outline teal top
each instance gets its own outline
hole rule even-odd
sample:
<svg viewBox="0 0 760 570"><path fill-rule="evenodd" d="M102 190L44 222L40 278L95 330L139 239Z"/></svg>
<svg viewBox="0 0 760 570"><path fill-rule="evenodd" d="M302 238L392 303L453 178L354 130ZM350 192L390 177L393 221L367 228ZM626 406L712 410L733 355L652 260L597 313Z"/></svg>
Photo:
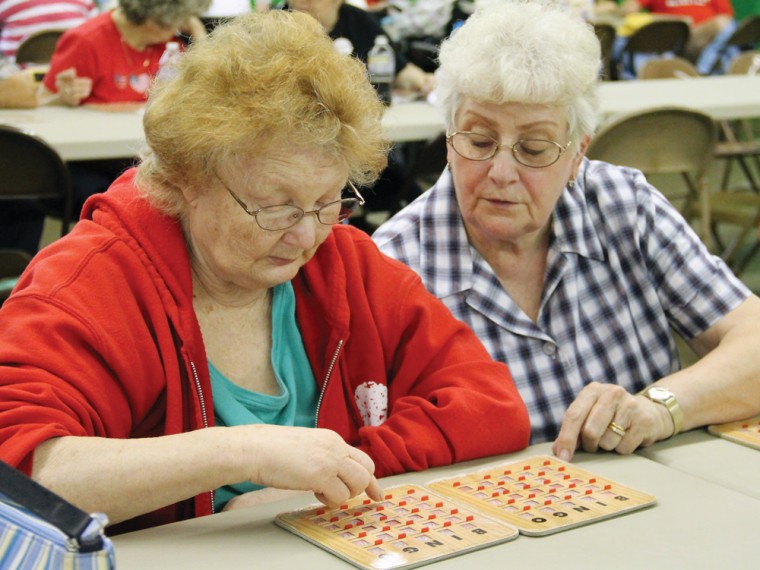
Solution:
<svg viewBox="0 0 760 570"><path fill-rule="evenodd" d="M305 351L295 315L295 297L292 284L288 282L276 286L273 291L272 308L272 343L271 360L280 390L279 395L270 395L254 392L239 386L230 381L209 361L210 373L216 426L229 426L251 424L268 424L288 426L314 427L318 394L316 382ZM215 510L220 511L233 496L263 488L246 481L232 485L223 486L216 491Z"/></svg>

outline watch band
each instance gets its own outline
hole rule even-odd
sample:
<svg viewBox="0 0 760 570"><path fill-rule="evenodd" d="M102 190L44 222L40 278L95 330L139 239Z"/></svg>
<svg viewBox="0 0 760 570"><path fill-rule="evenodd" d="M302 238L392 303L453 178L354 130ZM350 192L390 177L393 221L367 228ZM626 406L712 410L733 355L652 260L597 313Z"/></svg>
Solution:
<svg viewBox="0 0 760 570"><path fill-rule="evenodd" d="M649 386L640 393L654 402L665 406L671 416L674 426L674 432L668 437L671 437L683 431L683 413L674 394L668 389L663 386Z"/></svg>

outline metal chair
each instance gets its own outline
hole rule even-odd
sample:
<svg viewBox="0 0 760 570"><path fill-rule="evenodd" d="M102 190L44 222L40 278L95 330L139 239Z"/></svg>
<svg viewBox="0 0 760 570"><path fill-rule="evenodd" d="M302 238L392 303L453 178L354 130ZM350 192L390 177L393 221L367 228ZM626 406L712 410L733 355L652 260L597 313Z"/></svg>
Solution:
<svg viewBox="0 0 760 570"><path fill-rule="evenodd" d="M739 54L730 60L727 71L728 74L741 75L745 74L756 75L760 72L760 51L746 51Z"/></svg>
<svg viewBox="0 0 760 570"><path fill-rule="evenodd" d="M630 35L621 53L619 60L613 67L613 71L620 77L624 69L628 69L632 75L636 75L635 71L634 56L639 55L659 55L670 53L681 56L690 36L689 24L683 19L655 19L639 28Z"/></svg>
<svg viewBox="0 0 760 570"><path fill-rule="evenodd" d="M760 194L760 183L757 178L760 174L760 145L749 121L745 120L728 121L722 120L717 122L720 128L720 139L715 151L715 158L726 161L722 177L721 190L728 191L731 184L730 180L733 164L737 162L751 190ZM638 79L688 78L701 76L696 67L689 61L679 57L672 58L656 58L648 61L639 68ZM760 73L760 53L748 52L733 60L729 68L734 73ZM750 160L754 161L757 174L752 171Z"/></svg>
<svg viewBox="0 0 760 570"><path fill-rule="evenodd" d="M700 75L696 67L688 60L678 56L664 58L654 58L647 61L642 64L637 73L637 77L642 80L655 79L684 78L695 77L699 77Z"/></svg>
<svg viewBox="0 0 760 570"><path fill-rule="evenodd" d="M688 190L681 211L687 220L701 218L701 236L710 250L715 251L737 272L747 263L734 264L738 249L757 228L760 221L760 196L753 193L714 192L710 191L709 168L717 144L718 126L709 115L693 109L669 107L649 110L625 116L604 126L593 140L587 151L587 157L638 169L647 174L677 174L681 176ZM732 239L725 244L719 239L718 223L737 226Z"/></svg>
<svg viewBox="0 0 760 570"><path fill-rule="evenodd" d="M43 204L50 215L61 219L61 237L69 231L72 214L72 186L68 169L58 153L49 145L37 136L8 125L0 125L0 200L37 200Z"/></svg>
<svg viewBox="0 0 760 570"><path fill-rule="evenodd" d="M647 174L679 174L685 184L684 206L680 209L688 220L700 209L709 217L708 188L707 173L717 139L717 127L711 117L696 110L677 107L663 107L650 109L620 117L603 126L593 139L586 153L589 158L638 169ZM702 227L709 230L709 224Z"/></svg>
<svg viewBox="0 0 760 570"><path fill-rule="evenodd" d="M612 56L613 48L616 36L616 32L615 28L612 24L599 22L593 24L594 31L600 43L602 60L601 80L609 80L613 79L612 62Z"/></svg>
<svg viewBox="0 0 760 570"><path fill-rule="evenodd" d="M737 26L735 30L719 51L714 64L710 71L712 73L718 71L723 64L726 54L733 49L738 49L741 51L754 51L760 43L760 15L755 15L744 18Z"/></svg>
<svg viewBox="0 0 760 570"><path fill-rule="evenodd" d="M26 252L22 250L10 249L0 249L0 306L9 297L12 290L21 274L31 260L31 256Z"/></svg>
<svg viewBox="0 0 760 570"><path fill-rule="evenodd" d="M37 32L30 35L21 42L16 53L16 63L21 64L46 64L50 62L58 40L64 31L51 29Z"/></svg>

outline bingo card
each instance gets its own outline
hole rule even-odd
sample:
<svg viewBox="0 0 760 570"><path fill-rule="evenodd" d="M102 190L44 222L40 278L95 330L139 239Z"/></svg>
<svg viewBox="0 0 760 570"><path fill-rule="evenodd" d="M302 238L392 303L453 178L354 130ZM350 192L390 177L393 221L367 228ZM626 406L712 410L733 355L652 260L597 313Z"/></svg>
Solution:
<svg viewBox="0 0 760 570"><path fill-rule="evenodd" d="M376 502L361 494L335 510L321 505L279 514L275 520L277 524L358 567L369 570L412 568L435 561L517 538L519 534L516 528L508 524L494 520L478 511L463 506L421 487L413 485L401 485L384 490L384 501Z"/></svg>
<svg viewBox="0 0 760 570"><path fill-rule="evenodd" d="M536 536L545 535L605 519L650 506L656 503L655 497L593 474L574 465L549 456L536 456L528 459L436 481L426 484L431 490L452 498L457 502L515 526L523 534Z"/></svg>
<svg viewBox="0 0 760 570"><path fill-rule="evenodd" d="M716 425L707 426L709 432L732 441L752 447L756 449L760 449L760 416L756 416L745 420Z"/></svg>

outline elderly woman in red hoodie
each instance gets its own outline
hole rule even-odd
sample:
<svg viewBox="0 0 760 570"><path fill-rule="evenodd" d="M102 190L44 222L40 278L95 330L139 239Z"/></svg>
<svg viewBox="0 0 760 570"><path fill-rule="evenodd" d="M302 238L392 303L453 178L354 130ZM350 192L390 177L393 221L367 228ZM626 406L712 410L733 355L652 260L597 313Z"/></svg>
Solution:
<svg viewBox="0 0 760 570"><path fill-rule="evenodd" d="M0 312L0 457L86 510L105 512L121 531L212 513L266 487L311 491L329 505L363 492L378 498L378 477L508 452L528 444L528 416L505 365L494 362L471 331L428 293L414 272L380 253L366 234L342 223L363 200L354 186L371 183L384 166L387 147L380 121L383 109L360 62L337 53L317 22L307 15L277 11L240 17L189 49L171 77L158 80L143 118L149 147L139 168L125 173L106 193L91 197L75 230L39 253Z"/></svg>

